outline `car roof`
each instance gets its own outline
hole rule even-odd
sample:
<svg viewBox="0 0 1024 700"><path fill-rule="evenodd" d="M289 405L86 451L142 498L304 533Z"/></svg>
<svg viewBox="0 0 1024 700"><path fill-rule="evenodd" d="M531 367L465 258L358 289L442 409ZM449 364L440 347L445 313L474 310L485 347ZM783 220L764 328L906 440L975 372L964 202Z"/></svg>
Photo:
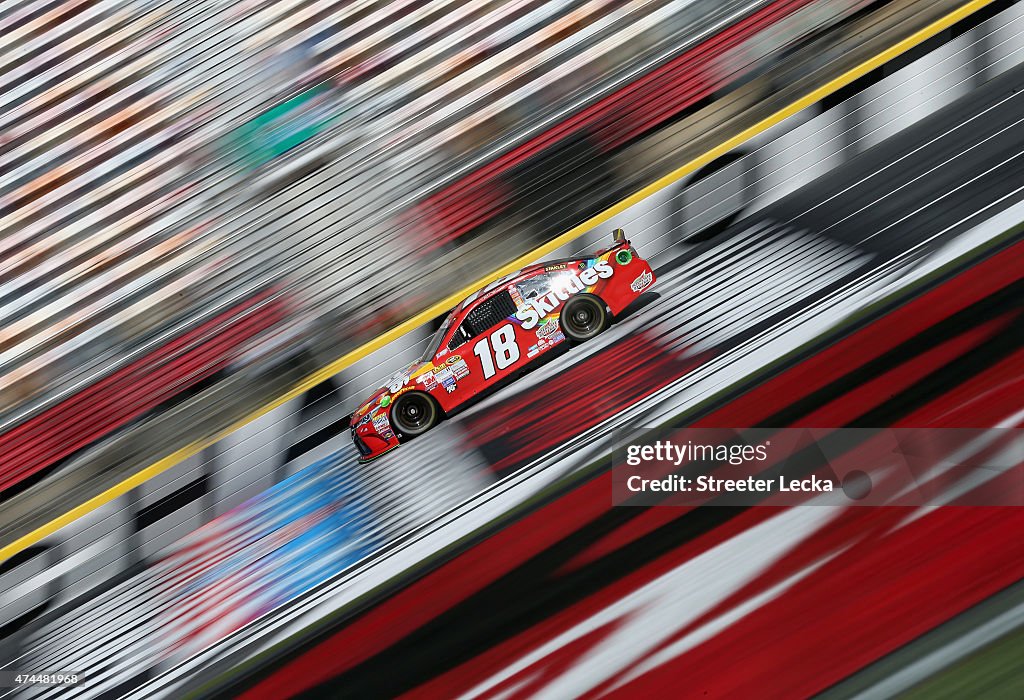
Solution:
<svg viewBox="0 0 1024 700"><path fill-rule="evenodd" d="M544 271L548 269L575 263L594 258L594 254L581 256L542 261L531 265L497 279L477 292L471 294L453 309L453 313L460 313L472 305L488 298L499 292L505 286L520 279L525 278Z"/></svg>

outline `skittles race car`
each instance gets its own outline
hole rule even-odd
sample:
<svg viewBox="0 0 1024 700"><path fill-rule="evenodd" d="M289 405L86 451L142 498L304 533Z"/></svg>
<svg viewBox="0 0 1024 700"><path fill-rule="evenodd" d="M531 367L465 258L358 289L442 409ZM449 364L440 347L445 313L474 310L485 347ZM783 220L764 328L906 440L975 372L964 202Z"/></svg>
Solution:
<svg viewBox="0 0 1024 700"><path fill-rule="evenodd" d="M649 264L635 253L621 228L614 231L614 245L591 256L536 264L500 279L464 300L452 311L429 342L421 358L394 376L354 412L350 430L361 461L368 461L429 430L441 420L488 391L516 377L557 348L589 340L607 328L613 318L653 285L656 278Z"/></svg>

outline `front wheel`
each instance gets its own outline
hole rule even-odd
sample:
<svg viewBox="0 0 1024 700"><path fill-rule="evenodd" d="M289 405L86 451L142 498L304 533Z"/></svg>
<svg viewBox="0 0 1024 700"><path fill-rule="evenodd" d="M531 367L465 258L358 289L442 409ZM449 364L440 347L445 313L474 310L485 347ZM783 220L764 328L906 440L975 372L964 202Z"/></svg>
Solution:
<svg viewBox="0 0 1024 700"><path fill-rule="evenodd" d="M395 400L391 413L391 420L397 432L403 437L414 437L426 432L438 422L440 415L440 411L434 399L427 395L419 392L409 392L400 396Z"/></svg>
<svg viewBox="0 0 1024 700"><path fill-rule="evenodd" d="M584 342L598 335L609 325L610 317L605 305L598 297L588 294L578 294L570 299L563 308L560 314L560 324L564 335L571 341L575 343Z"/></svg>

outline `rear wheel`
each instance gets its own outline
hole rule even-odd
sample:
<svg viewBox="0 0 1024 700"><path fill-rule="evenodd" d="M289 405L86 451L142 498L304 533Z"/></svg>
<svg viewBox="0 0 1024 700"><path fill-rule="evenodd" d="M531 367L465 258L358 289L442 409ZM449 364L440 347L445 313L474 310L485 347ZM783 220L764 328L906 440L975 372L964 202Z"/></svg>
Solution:
<svg viewBox="0 0 1024 700"><path fill-rule="evenodd" d="M584 342L598 335L609 325L610 317L605 305L598 297L588 294L578 294L570 299L563 308L560 314L560 322L563 334L571 341L577 343Z"/></svg>
<svg viewBox="0 0 1024 700"><path fill-rule="evenodd" d="M414 437L426 432L438 422L440 415L439 409L433 398L420 392L409 392L399 396L395 401L391 413L391 421L398 432L404 437Z"/></svg>

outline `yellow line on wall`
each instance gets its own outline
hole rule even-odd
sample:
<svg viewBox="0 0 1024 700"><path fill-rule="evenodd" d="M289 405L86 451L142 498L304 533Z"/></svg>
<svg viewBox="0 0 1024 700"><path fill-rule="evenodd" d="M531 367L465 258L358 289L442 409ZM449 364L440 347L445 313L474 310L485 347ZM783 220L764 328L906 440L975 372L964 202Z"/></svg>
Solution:
<svg viewBox="0 0 1024 700"><path fill-rule="evenodd" d="M972 0L835 78L797 100L709 150L592 218L447 297L307 377L286 393L251 413L228 428L206 439L192 443L161 459L51 521L0 549L0 561L7 559L82 516L111 501L209 446L241 427L289 401L408 332L417 328L449 310L468 295L495 280L540 259L651 195L686 176L789 117L828 96L988 5L995 0Z"/></svg>

